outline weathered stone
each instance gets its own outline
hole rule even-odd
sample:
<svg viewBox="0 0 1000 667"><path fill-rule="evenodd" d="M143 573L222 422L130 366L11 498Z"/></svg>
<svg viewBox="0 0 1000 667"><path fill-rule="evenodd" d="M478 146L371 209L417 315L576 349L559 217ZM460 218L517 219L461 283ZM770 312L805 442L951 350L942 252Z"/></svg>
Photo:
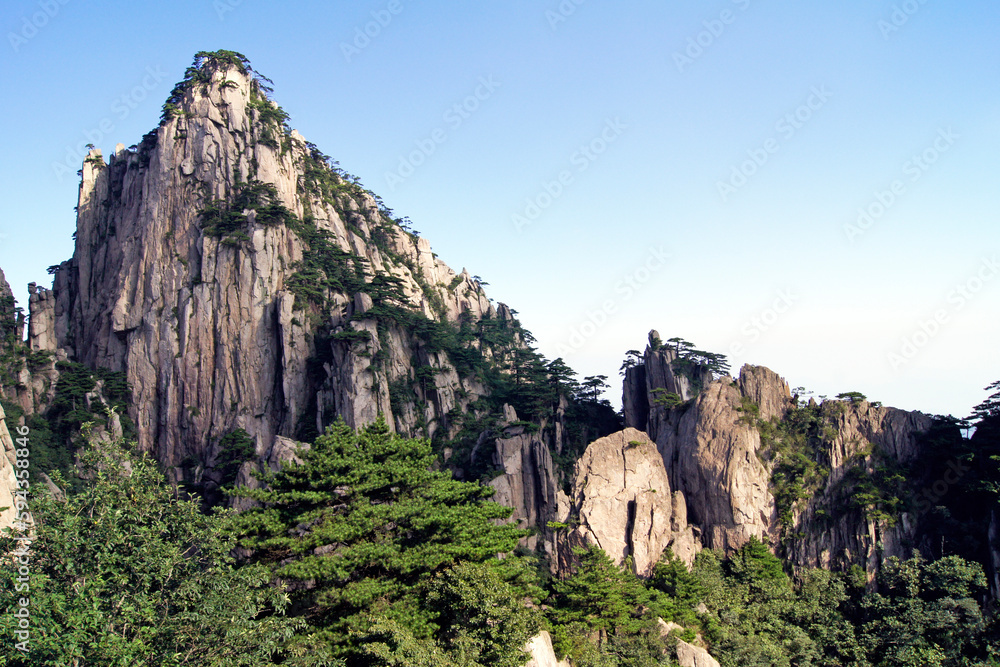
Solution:
<svg viewBox="0 0 1000 667"><path fill-rule="evenodd" d="M618 565L631 555L637 575L647 577L665 549L677 545L677 555L690 564L698 548L690 529L685 522L681 525L675 521L674 509L677 504L678 514L685 514L683 499L678 499L672 494L670 482L656 446L646 434L632 427L590 443L576 466L571 495L571 521L575 518L579 523L568 536L568 545L592 544L602 548Z"/></svg>
<svg viewBox="0 0 1000 667"><path fill-rule="evenodd" d="M677 645L677 653L678 661L681 667L720 667L720 663L711 656L706 649L689 644L679 639Z"/></svg>
<svg viewBox="0 0 1000 667"><path fill-rule="evenodd" d="M5 528L12 527L17 515L14 493L19 489L16 473L16 453L15 446L4 420L6 414L0 405L0 447L3 455L0 459L0 509L0 532Z"/></svg>
<svg viewBox="0 0 1000 667"><path fill-rule="evenodd" d="M738 380L738 386L741 394L759 407L759 418L766 421L775 418L782 418L791 405L791 396L789 388L785 380L769 369L761 366L755 366L745 365L741 370Z"/></svg>
<svg viewBox="0 0 1000 667"><path fill-rule="evenodd" d="M546 631L542 631L525 646L525 651L529 653L532 658L526 663L525 667L570 667L567 660L557 661L554 650L550 634Z"/></svg>
<svg viewBox="0 0 1000 667"><path fill-rule="evenodd" d="M497 313L478 284L465 271L458 275L434 255L428 242L384 221L375 198L359 190L326 199L301 187L310 150L301 134L293 132L276 147L265 139L277 130L263 126L249 110L251 77L225 65L213 72L211 84L190 87L179 102L180 112L160 125L139 150L117 150L108 163L96 149L84 160L78 204L76 248L73 258L59 266L51 292L39 289L31 296L31 346L87 365L125 372L133 391L131 414L138 427L139 448L153 453L179 480L181 462L190 457L207 465L212 445L233 429L242 428L258 443L272 443L276 436L293 437L302 429L320 431L338 416L358 427L385 415L391 428L408 434L432 436L440 428L454 432L448 413L478 399L486 390L475 381L459 377L445 354L425 352L410 332L389 324L380 332L374 319L361 319L373 305L369 295L328 294L331 309L319 314L295 300L288 283L308 247L287 225L259 225L249 209L243 240L205 235L200 212L213 200L231 198L241 183L255 180L274 186L279 201L301 220L308 211L317 226L342 250L362 258L367 281L379 274L397 277L410 308L455 322L463 314L474 320ZM415 379L415 368L429 365L441 371L417 390L417 399L391 409L390 382ZM324 339L319 332L367 332L369 341Z"/></svg>
<svg viewBox="0 0 1000 667"><path fill-rule="evenodd" d="M736 384L726 377L707 383L692 404L670 410L650 408L647 422L663 456L671 485L688 507L688 520L701 531L700 537L705 546L729 551L741 547L752 535L776 547L781 531L770 487L770 464L763 461L757 420L783 419L794 405L786 381L764 367L743 366ZM809 408L820 409L828 428L823 459L830 472L825 483L804 506L794 510L794 538L785 542L785 555L798 565L843 569L852 564L864 565L872 578L881 559L892 555L906 557L915 534L917 521L903 513L894 525L865 518L860 511L847 509L845 500L837 495L842 479L853 466L870 464L873 448L903 464L918 454L917 436L929 428L932 420L926 415L877 406L866 402L829 401L820 406L810 401ZM640 378L646 378L646 399L652 405L652 388L676 386L663 369L665 364L647 349L646 363L660 368L654 381L643 365L629 369L625 385L626 406L636 411L628 420L632 423L641 419L642 398L636 394ZM758 406L757 414L745 410L747 402ZM830 507L843 509L830 513Z"/></svg>
<svg viewBox="0 0 1000 667"><path fill-rule="evenodd" d="M689 408L682 412L672 411L662 423L658 443L673 487L682 492L686 501L689 521L701 527L703 544L707 547L728 550L739 548L752 536L774 543L777 539L777 525L773 498L769 490L770 473L757 456L761 438L756 429L740 420L740 392L732 382L725 378L708 384Z"/></svg>

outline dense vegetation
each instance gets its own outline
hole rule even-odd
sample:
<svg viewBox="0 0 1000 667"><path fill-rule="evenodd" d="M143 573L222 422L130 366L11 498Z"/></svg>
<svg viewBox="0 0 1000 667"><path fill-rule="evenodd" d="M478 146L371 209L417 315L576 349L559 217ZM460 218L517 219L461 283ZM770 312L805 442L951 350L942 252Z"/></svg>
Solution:
<svg viewBox="0 0 1000 667"><path fill-rule="evenodd" d="M107 441L91 445L81 455L82 488L60 501L41 489L29 497L38 530L31 547L31 609L32 651L25 657L8 641L0 649L0 665L412 665L470 667L523 665L525 642L542 627L553 633L557 649L579 667L646 667L672 664L676 639L666 636L658 619L678 624L673 636L707 646L726 667L996 665L1000 655L996 621L980 605L986 584L981 565L953 555L930 562L917 554L906 560L889 559L879 574L877 591L867 586L864 573L806 570L789 577L782 562L756 539L727 558L714 551L701 551L691 569L666 552L648 582L617 566L596 546L578 552L577 569L562 581L544 576L533 556L515 549L522 532L503 520L510 511L489 501L490 489L432 470L433 456L427 441L401 438L377 423L357 433L338 423L301 454L303 462L266 475L268 489L236 491L262 505L239 516L226 509L203 515L197 501L178 498L151 460ZM17 571L5 567L0 574L3 603L0 632L13 637ZM233 560L235 540L240 540L250 558ZM4 537L0 549L16 548L13 540Z"/></svg>

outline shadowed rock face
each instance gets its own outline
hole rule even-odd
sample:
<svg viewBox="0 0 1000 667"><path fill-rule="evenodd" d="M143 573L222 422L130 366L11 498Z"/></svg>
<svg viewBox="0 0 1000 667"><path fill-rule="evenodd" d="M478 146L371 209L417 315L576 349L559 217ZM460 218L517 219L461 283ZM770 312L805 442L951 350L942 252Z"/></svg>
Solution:
<svg viewBox="0 0 1000 667"><path fill-rule="evenodd" d="M552 432L547 428L534 433L526 432L524 425L513 425L519 420L512 406L504 405L505 421L504 436L496 440L493 462L502 473L488 483L497 491L492 500L500 504L514 509L511 518L524 528L535 526L540 529L539 534L525 538L524 543L529 549L535 549L541 539L546 552L553 553L552 532L546 528L549 521L565 521L568 511L568 499L558 486L556 469L547 440Z"/></svg>
<svg viewBox="0 0 1000 667"><path fill-rule="evenodd" d="M727 550L738 549L752 536L774 543L778 536L774 501L769 489L770 472L757 455L761 445L759 434L755 428L740 420L741 392L728 378L709 384L687 409L680 413L674 411L659 418L657 443L667 468L673 487L682 492L687 502L689 521L702 529L702 542L706 547Z"/></svg>
<svg viewBox="0 0 1000 667"><path fill-rule="evenodd" d="M338 248L362 258L367 281L376 274L396 276L410 305L426 315L456 321L462 314L471 320L500 315L468 273L457 274L434 256L427 240L410 235L386 218L374 198L354 187L326 196L307 186L306 170L317 168L310 149L300 134L264 124L255 108L252 77L232 67L217 66L208 85L190 85L175 112L135 149L117 148L107 164L99 151L92 150L82 166L75 255L59 267L52 292L41 290L31 300L32 348L58 351L89 366L124 371L134 391L133 416L138 426L140 449L151 451L169 468L192 456L211 465L219 437L238 427L256 440L258 455L265 457L277 436L293 437L304 419L319 430L339 416L353 426L369 423L380 413L391 416L389 382L413 376L416 366L431 366L439 371L423 388L423 415L412 405L390 420L396 429L416 434L416 423L428 423L428 432L449 427L448 411L464 407L484 393L479 383L459 377L445 355L424 350L409 332L391 326L379 337L374 320L363 317L373 303L367 295L326 293L331 308L322 312L297 303L288 284L309 246L286 224L256 224L257 211L246 210L245 239L223 239L204 234L201 211L214 200L230 200L251 179L272 185L278 201L301 220L308 215ZM318 337L318 330L369 332L369 342L341 341Z"/></svg>

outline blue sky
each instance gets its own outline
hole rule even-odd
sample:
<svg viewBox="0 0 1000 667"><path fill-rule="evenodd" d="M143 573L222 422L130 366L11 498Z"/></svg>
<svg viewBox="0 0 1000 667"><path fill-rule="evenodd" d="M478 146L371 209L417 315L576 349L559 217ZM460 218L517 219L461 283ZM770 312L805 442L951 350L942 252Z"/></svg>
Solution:
<svg viewBox="0 0 1000 667"><path fill-rule="evenodd" d="M855 390L896 407L965 416L1000 372L1000 237L997 232L1000 137L1000 6L993 2L922 0L828 3L750 0L677 3L572 1L458 3L393 1L276 3L259 0L188 0L158 4L72 0L9 1L0 15L6 158L0 166L0 264L21 299L28 281L48 282L45 268L71 256L80 145L92 141L107 153L119 142L132 145L157 124L161 105L197 50L233 49L248 55L256 69L275 80L275 98L292 117L291 124L412 222L448 264L484 277L491 296L514 307L548 358L562 356L582 374L608 374L615 384L608 397L620 401L617 370L626 349L643 347L649 328L731 356L734 369L745 362L767 365L790 381L824 395Z"/></svg>

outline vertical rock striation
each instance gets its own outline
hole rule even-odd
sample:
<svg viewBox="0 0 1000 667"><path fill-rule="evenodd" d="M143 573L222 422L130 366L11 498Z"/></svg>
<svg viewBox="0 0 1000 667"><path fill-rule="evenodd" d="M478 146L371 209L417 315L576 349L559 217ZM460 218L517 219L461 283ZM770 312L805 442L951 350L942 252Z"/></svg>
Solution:
<svg viewBox="0 0 1000 667"><path fill-rule="evenodd" d="M780 426L801 409L784 379L765 367L743 366L737 379L700 377L700 391L693 398L684 393L685 385L678 381L670 350L647 348L642 362L626 371L623 400L626 424L643 425L658 445L672 489L686 500L689 522L699 530L703 546L729 551L741 547L752 536L764 540L799 566L843 568L860 563L873 575L881 560L889 556L908 556L916 536L916 522L904 512L891 520L868 514L852 500L853 480L873 472L876 457L884 457L903 467L919 455L919 437L929 429L933 420L925 414L886 408L863 401L830 401L807 408L818 422L810 454L822 472L820 482L807 488L807 498L796 501L790 509L790 524L784 524L776 505L773 472L783 459L775 439L786 438ZM673 407L658 405L655 400L665 392L678 393L686 403Z"/></svg>
<svg viewBox="0 0 1000 667"><path fill-rule="evenodd" d="M14 443L4 420L6 416L2 406L0 406L0 457L0 531L6 528L12 527L17 515L14 495L18 489L16 473L16 453Z"/></svg>
<svg viewBox="0 0 1000 667"><path fill-rule="evenodd" d="M276 438L315 433L339 416L355 427L387 414L396 430L432 436L438 428L451 429L447 413L466 406L484 393L480 384L457 373L453 361L402 326L384 325L367 294L347 292L352 264L360 273L359 288L380 276L393 280L402 305L432 320L474 322L499 315L468 272L455 273L432 253L428 242L401 229L376 199L329 165L313 145L282 124L280 110L266 98L252 70L237 63L207 60L190 83L177 89L161 125L129 150L120 144L107 161L99 150L91 150L83 164L74 257L58 267L52 291L37 289L31 294L31 349L50 351L87 365L125 372L133 391L132 410L142 451L150 451L179 478L186 474L181 464L193 460L211 469L220 437L240 427L254 439L259 457L269 452ZM392 383L416 384L416 368L431 367L412 400L393 409ZM307 271L321 249L339 261ZM337 283L336 271L348 277Z"/></svg>

